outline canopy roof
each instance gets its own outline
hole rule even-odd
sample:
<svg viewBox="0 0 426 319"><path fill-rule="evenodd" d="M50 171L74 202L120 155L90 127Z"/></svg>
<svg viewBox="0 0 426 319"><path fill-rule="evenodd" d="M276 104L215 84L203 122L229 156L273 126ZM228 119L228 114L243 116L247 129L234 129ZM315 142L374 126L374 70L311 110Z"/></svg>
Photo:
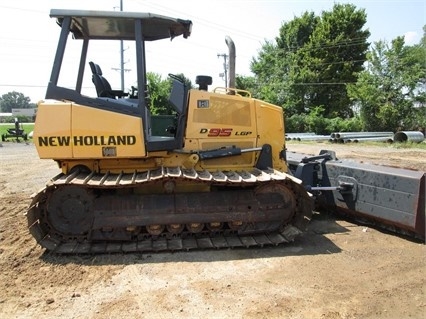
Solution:
<svg viewBox="0 0 426 319"><path fill-rule="evenodd" d="M152 41L167 38L172 38L182 35L185 39L191 34L192 22L188 20L177 19L151 13L112 11L71 10L61 9L52 9L49 15L53 18L57 18L58 24L62 26L62 23L65 17L71 17L71 25L70 30L76 39L82 39L86 38L91 39L120 40L135 40L135 21L140 20L142 24L142 32L145 41Z"/></svg>

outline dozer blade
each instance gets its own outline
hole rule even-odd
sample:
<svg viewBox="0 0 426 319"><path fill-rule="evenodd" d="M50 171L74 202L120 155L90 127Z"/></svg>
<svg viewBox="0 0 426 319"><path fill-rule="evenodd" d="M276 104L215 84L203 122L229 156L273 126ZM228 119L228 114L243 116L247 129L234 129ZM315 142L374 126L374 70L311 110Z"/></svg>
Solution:
<svg viewBox="0 0 426 319"><path fill-rule="evenodd" d="M312 190L316 197L316 204L321 207L335 210L353 217L362 218L387 229L416 237L425 238L425 192L426 176L425 172L385 166L368 164L347 160L337 160L333 152L322 150L320 156L314 157L310 160L305 154L295 153L288 153L287 157L290 165L296 176L301 179L307 188ZM317 192L313 191L319 186Z"/></svg>

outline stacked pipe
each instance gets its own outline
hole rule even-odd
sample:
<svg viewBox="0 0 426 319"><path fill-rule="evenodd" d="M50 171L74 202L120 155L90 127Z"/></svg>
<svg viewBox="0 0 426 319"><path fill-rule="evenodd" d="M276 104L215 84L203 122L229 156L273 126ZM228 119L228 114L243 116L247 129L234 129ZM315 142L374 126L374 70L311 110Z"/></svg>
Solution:
<svg viewBox="0 0 426 319"><path fill-rule="evenodd" d="M309 141L314 140L327 140L329 139L329 135L316 135L316 134L312 132L308 132L306 133L287 133L286 136L286 140L294 140L298 141L305 140Z"/></svg>
<svg viewBox="0 0 426 319"><path fill-rule="evenodd" d="M425 141L425 137L422 132L418 131L400 131L395 133L391 132L335 132L328 135L317 135L314 133L286 133L286 140L307 141L328 141L332 143L344 143L375 142L385 142L389 143L398 142L410 142L419 143Z"/></svg>
<svg viewBox="0 0 426 319"><path fill-rule="evenodd" d="M336 143L348 143L352 142L357 143L359 142L374 141L393 143L393 132L338 132L336 133L332 133L330 136L332 140L331 142Z"/></svg>

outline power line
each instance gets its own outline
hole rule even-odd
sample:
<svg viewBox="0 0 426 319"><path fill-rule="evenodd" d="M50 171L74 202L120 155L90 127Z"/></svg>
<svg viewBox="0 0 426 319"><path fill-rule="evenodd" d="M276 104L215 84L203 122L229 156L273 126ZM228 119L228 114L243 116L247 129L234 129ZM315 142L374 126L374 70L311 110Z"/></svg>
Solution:
<svg viewBox="0 0 426 319"><path fill-rule="evenodd" d="M312 63L310 61L309 66L314 66L331 65L344 64L348 63L365 62L369 60L365 59L358 59L356 60L350 60L338 61L330 62Z"/></svg>
<svg viewBox="0 0 426 319"><path fill-rule="evenodd" d="M20 8L8 6L5 6L1 5L0 8L6 9L10 9L20 11L34 12L36 13L45 14L46 12L44 11L32 9L24 8L20 7Z"/></svg>
<svg viewBox="0 0 426 319"><path fill-rule="evenodd" d="M14 87L31 88L47 88L47 85L40 85L22 84L0 84L0 87ZM81 88L86 89L91 89L94 87L84 86ZM74 89L75 88L71 85L67 85L69 86L63 86L72 89Z"/></svg>
<svg viewBox="0 0 426 319"><path fill-rule="evenodd" d="M312 86L329 85L344 85L358 83L356 82L306 82L304 83L293 83L290 85L297 86Z"/></svg>
<svg viewBox="0 0 426 319"><path fill-rule="evenodd" d="M294 52L303 49L308 51L313 50L332 48L337 48L335 47L341 48L353 46L358 45L365 44L365 40L367 40L367 36L362 38L346 39L344 39L338 42L331 44L322 44L311 46L309 46L310 42L306 45L289 47L290 48L278 48L280 51L285 52Z"/></svg>
<svg viewBox="0 0 426 319"><path fill-rule="evenodd" d="M36 88L45 88L48 86L46 85L38 85L22 84L0 84L0 87L19 87Z"/></svg>
<svg viewBox="0 0 426 319"><path fill-rule="evenodd" d="M215 22L192 15L182 11L176 10L171 11L168 7L164 6L148 1L144 1L144 4L140 1L135 1L141 5L145 5L148 3L151 7L160 9L169 14L181 14L191 18L191 17L197 20L201 24L209 27L213 27L216 30L223 30L227 32L231 31L249 39L256 40L262 40L265 38L261 36L256 36L251 33L246 32L242 30L234 28L226 28L222 25Z"/></svg>

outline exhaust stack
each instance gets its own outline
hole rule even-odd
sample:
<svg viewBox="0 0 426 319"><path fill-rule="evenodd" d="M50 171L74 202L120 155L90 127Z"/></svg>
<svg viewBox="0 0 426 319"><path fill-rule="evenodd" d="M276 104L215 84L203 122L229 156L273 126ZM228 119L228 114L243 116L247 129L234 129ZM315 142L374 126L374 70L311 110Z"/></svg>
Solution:
<svg viewBox="0 0 426 319"><path fill-rule="evenodd" d="M235 71L236 51L234 43L232 39L228 36L225 36L225 41L228 47L229 51L229 83L228 87L231 88L235 88L235 79L236 75Z"/></svg>

